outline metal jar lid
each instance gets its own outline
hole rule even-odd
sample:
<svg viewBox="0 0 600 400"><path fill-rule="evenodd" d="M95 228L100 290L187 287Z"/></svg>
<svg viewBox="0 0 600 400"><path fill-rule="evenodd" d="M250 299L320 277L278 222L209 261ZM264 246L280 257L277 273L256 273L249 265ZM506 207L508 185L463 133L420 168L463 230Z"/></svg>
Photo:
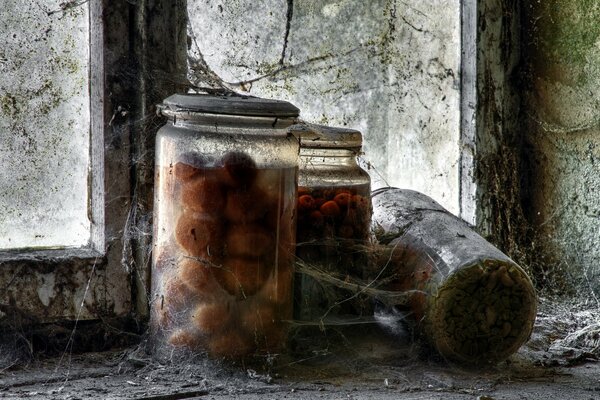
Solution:
<svg viewBox="0 0 600 400"><path fill-rule="evenodd" d="M296 118L299 114L299 109L289 102L248 96L230 95L186 94L174 94L164 100L162 104L158 105L158 112L164 116L182 118L196 114L234 115L237 116L260 117L281 118Z"/></svg>
<svg viewBox="0 0 600 400"><path fill-rule="evenodd" d="M290 132L299 139L301 148L311 148L315 149L324 148L339 149L360 150L362 145L362 135L359 131L351 129L303 123L294 125L289 128Z"/></svg>

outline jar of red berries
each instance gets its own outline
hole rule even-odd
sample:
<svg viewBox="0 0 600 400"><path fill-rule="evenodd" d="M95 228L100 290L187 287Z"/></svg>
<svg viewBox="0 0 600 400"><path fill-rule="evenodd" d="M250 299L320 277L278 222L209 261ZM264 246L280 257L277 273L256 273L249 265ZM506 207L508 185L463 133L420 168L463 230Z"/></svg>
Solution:
<svg viewBox="0 0 600 400"><path fill-rule="evenodd" d="M300 142L300 165L298 187L297 255L301 264L299 269L310 269L312 274L302 273L297 275L296 306L296 317L300 319L314 319L325 313L361 313L360 307L343 301L346 292L340 291L327 284L332 278L348 282L353 278L364 279L370 233L371 210L370 191L370 176L359 165L356 158L361 154L362 136L359 131L348 129L305 124L297 124L290 129ZM321 282L314 276L320 272L328 276Z"/></svg>
<svg viewBox="0 0 600 400"><path fill-rule="evenodd" d="M214 357L237 358L255 354L270 354L280 351L285 343L287 324L292 318L293 278L298 158L298 140L286 130L296 119L299 110L288 102L230 95L177 94L165 99L158 111L168 121L159 131L156 138L155 191L151 314L151 331L157 345L205 352Z"/></svg>

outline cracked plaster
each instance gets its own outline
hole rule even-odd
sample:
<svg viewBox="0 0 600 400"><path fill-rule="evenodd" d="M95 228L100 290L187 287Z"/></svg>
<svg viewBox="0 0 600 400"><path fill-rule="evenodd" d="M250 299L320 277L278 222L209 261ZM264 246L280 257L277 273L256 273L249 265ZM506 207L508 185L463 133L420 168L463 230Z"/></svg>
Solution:
<svg viewBox="0 0 600 400"><path fill-rule="evenodd" d="M459 209L458 161L459 157L459 100L460 30L459 5L455 2L440 0L415 1L381 0L362 2L351 0L322 1L308 0L282 0L260 3L244 0L222 1L188 1L189 29L192 45L189 52L189 79L198 86L224 87L264 97L288 100L301 108L301 118L310 122L349 127L360 130L364 136L365 164L371 175L374 188L389 185L418 190L431 196L456 214Z"/></svg>

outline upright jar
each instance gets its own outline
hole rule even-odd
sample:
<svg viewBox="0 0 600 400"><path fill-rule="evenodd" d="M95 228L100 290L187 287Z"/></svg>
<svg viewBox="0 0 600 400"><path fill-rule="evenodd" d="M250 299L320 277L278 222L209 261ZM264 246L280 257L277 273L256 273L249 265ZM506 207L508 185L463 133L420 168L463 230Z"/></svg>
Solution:
<svg viewBox="0 0 600 400"><path fill-rule="evenodd" d="M197 351L206 351L210 356L232 358L255 354L270 354L282 350L286 337L286 322L292 319L292 291L298 157L298 140L286 131L298 115L298 109L290 103L249 97L200 95L185 94L168 97L159 107L159 112L169 120L158 132L156 140L154 236L153 242L151 331L158 349L175 347Z"/></svg>
<svg viewBox="0 0 600 400"><path fill-rule="evenodd" d="M367 261L367 247L370 236L371 205L370 196L370 176L357 164L357 156L361 153L362 135L356 130L304 124L293 125L290 131L300 139L300 164L298 190L297 256L304 264L303 268L309 268L314 272L326 273L331 277L348 281L349 277L364 278ZM368 306L342 300L349 295L323 283L331 280L325 279L320 282L312 275L304 273L297 276L298 282L296 293L297 305L296 317L302 320L319 318L325 314L334 311L338 314L362 314Z"/></svg>

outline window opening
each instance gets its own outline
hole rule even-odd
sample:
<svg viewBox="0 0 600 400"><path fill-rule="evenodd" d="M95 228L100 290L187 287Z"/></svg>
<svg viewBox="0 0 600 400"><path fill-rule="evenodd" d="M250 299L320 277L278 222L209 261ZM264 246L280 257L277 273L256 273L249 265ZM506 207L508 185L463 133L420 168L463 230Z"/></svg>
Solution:
<svg viewBox="0 0 600 400"><path fill-rule="evenodd" d="M61 10L60 3L37 0L25 3L15 0L5 0L3 4L0 33L5 43L0 50L0 163L3 167L0 179L0 250L20 248L78 248L90 245L92 231L90 193L89 189L91 165L90 146L92 142L90 126L90 24L89 7L85 5Z"/></svg>
<svg viewBox="0 0 600 400"><path fill-rule="evenodd" d="M374 188L389 185L418 190L430 195L455 214L459 212L460 51L461 19L459 2L435 2L378 0L369 2L346 1L332 2L288 2L287 7L257 7L254 2L240 1L226 7L210 7L199 1L188 1L190 46L189 55L189 79L198 86L222 86L262 97L283 99L291 102L301 109L300 117L309 122L356 129L364 133L365 162L371 174ZM249 19L255 23L245 24Z"/></svg>

